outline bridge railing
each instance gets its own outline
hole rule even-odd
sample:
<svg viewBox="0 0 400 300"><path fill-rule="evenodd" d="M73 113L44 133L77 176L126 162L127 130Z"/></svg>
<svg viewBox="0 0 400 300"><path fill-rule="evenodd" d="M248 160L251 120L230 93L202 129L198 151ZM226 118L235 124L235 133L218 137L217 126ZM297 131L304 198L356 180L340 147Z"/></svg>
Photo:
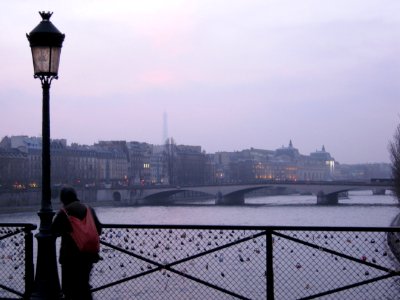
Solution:
<svg viewBox="0 0 400 300"><path fill-rule="evenodd" d="M91 282L94 297L98 299L310 299L330 295L338 299L389 299L397 297L400 288L399 283L400 268L389 247L400 247L398 236L399 228L290 227L230 226L181 226L159 225L128 225L106 224L101 239L101 255L103 259L95 265L92 273Z"/></svg>
<svg viewBox="0 0 400 300"><path fill-rule="evenodd" d="M0 223L0 299L15 299L28 298L31 292L34 278L33 249L33 236L32 231L36 229L36 225L23 223Z"/></svg>

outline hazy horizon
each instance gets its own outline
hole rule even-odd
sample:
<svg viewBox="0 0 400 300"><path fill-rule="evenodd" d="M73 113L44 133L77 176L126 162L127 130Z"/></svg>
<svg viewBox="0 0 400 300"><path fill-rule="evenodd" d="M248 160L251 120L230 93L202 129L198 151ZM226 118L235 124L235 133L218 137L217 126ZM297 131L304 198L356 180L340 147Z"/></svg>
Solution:
<svg viewBox="0 0 400 300"><path fill-rule="evenodd" d="M168 113L168 136L174 138L177 144L198 145L208 153L220 151L238 151L250 148L274 150L292 141L299 152L306 155L324 146L339 163L389 163L388 145L400 120L400 17L400 2L395 0L357 0L343 1L294 0L212 1L208 0L134 1L116 0L111 3L105 0L56 2L48 0L4 2L0 20L2 71L0 78L0 137L15 135L41 136L41 88L39 80L33 79L32 57L26 36L41 20L38 11L53 11L52 22L66 36L63 46L58 80L53 81L50 92L51 106L51 138L90 145L101 140L123 140L161 144L164 134L163 113Z"/></svg>

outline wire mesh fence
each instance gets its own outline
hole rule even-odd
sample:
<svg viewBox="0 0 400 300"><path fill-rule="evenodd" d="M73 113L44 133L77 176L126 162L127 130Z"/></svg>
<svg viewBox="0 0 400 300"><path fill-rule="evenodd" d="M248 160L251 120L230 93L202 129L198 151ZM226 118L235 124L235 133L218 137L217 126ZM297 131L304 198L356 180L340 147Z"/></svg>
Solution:
<svg viewBox="0 0 400 300"><path fill-rule="evenodd" d="M397 257L400 250L399 228L341 228L297 227L210 226L126 225L106 224L101 239L101 261L95 265L92 272L91 281L94 299L314 299L400 299L400 269ZM30 224L0 224L0 299L11 299L28 298L33 283L32 232L36 227Z"/></svg>
<svg viewBox="0 0 400 300"><path fill-rule="evenodd" d="M94 266L91 281L94 299L305 299L321 298L326 299L400 299L400 289L399 266L388 246L388 236L391 243L400 246L396 233L399 228L333 228L201 226L154 226L148 225L132 226L107 224L102 235L101 261Z"/></svg>
<svg viewBox="0 0 400 300"><path fill-rule="evenodd" d="M399 299L400 285L399 268L394 257L390 255L387 239L388 233L383 231L328 231L280 231L276 232L274 252L275 299L310 299L325 296L325 299Z"/></svg>
<svg viewBox="0 0 400 300"><path fill-rule="evenodd" d="M28 297L30 294L33 282L33 276L34 272L33 267L33 238L32 231L36 229L36 225L28 224L0 224L0 299L19 299Z"/></svg>
<svg viewBox="0 0 400 300"><path fill-rule="evenodd" d="M102 255L104 260L97 264L92 273L92 281L97 286L104 283L104 277L118 284L95 293L100 295L99 299L107 297L118 299L140 298L145 299L165 299L170 296L176 299L183 299L190 296L191 299L202 299L206 296L216 299L240 297L244 292L254 298L265 298L265 273L266 251L260 248L265 246L265 236L262 231L252 230L194 229L186 228L175 229L149 228L136 229L124 228L109 228L102 234ZM264 285L264 289L253 290L252 286ZM248 275L249 271L257 273L250 277Z"/></svg>

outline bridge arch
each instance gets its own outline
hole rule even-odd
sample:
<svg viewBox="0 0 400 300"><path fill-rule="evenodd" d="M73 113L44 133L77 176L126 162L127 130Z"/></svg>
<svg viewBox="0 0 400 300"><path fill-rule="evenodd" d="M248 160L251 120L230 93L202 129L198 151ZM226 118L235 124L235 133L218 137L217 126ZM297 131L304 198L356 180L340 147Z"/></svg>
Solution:
<svg viewBox="0 0 400 300"><path fill-rule="evenodd" d="M112 196L113 200L113 201L118 202L120 202L122 197L121 198L121 193L118 191L114 191Z"/></svg>
<svg viewBox="0 0 400 300"><path fill-rule="evenodd" d="M135 204L158 203L172 203L171 196L178 193L187 192L200 192L216 198L216 204L221 204L225 205L234 204L232 205L244 204L245 194L260 189L289 189L301 193L309 193L317 196L317 204L338 204L339 193L357 190L373 190L377 188L391 189L391 186L386 186L369 183L333 182L270 182L257 184L225 185L194 186L180 187L155 187L139 188L130 193L130 203Z"/></svg>

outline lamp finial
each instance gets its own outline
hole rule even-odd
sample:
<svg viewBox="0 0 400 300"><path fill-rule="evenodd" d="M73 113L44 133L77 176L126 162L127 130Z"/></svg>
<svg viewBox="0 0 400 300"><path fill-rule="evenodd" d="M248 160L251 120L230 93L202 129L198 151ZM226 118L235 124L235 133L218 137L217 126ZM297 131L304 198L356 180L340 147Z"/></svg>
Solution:
<svg viewBox="0 0 400 300"><path fill-rule="evenodd" d="M43 21L49 21L51 16L52 16L53 12L47 12L43 11L38 13L41 15Z"/></svg>

